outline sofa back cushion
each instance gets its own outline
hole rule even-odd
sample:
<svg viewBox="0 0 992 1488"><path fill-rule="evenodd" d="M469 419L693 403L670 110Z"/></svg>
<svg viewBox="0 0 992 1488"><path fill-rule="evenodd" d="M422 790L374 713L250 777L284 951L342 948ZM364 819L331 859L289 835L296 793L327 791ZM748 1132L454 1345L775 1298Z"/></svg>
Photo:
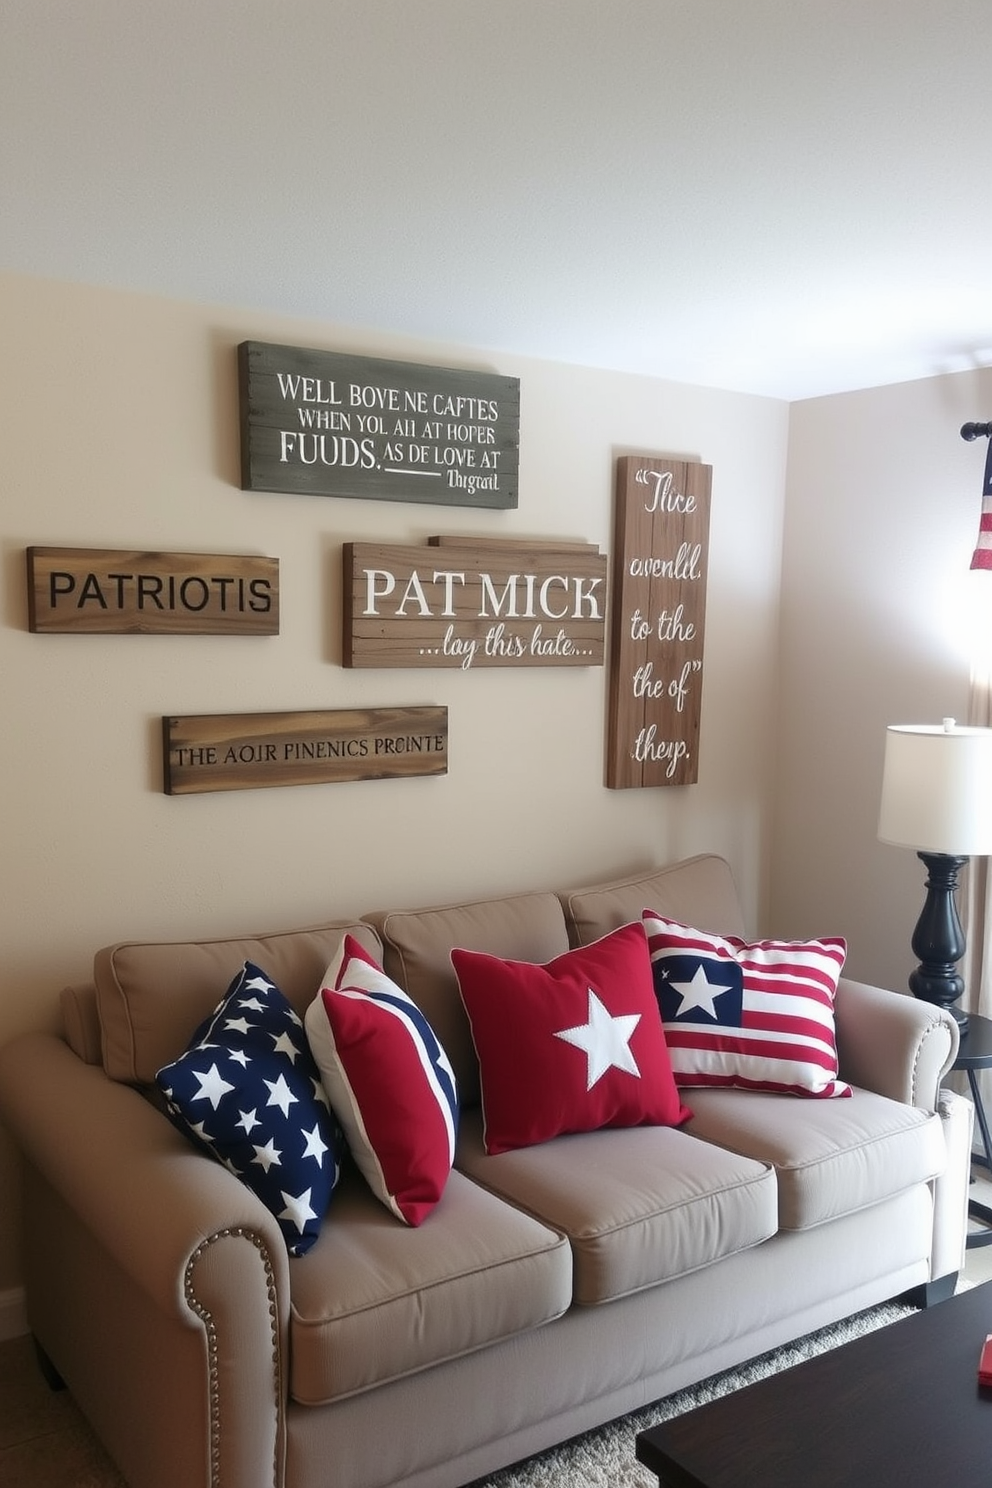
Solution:
<svg viewBox="0 0 992 1488"><path fill-rule="evenodd" d="M570 948L562 906L556 894L536 892L409 911L384 911L367 916L382 941L384 971L403 988L424 1012L453 1066L462 1105L473 1105L479 1102L479 1072L469 1024L459 993L457 979L449 956L456 947L520 961L544 963Z"/></svg>
<svg viewBox="0 0 992 1488"><path fill-rule="evenodd" d="M102 1053L101 1030L95 989L91 982L69 985L62 990L60 997L63 1036L71 1049L85 1063L96 1066L102 1065Z"/></svg>
<svg viewBox="0 0 992 1488"><path fill-rule="evenodd" d="M560 895L572 945L588 945L624 924L640 920L644 908L651 908L671 919L683 921L715 934L743 936L745 932L740 902L729 865L718 856L706 853L663 868L657 868Z"/></svg>
<svg viewBox="0 0 992 1488"><path fill-rule="evenodd" d="M199 1023L211 1013L246 960L255 963L276 983L301 1017L320 987L321 980L345 933L352 934L374 957L382 955L378 938L367 924L339 921L305 929L257 936L192 942L119 943L100 950L94 960L94 979L101 1026L103 1065L110 1078L130 1083L151 1084L158 1069L179 1057Z"/></svg>

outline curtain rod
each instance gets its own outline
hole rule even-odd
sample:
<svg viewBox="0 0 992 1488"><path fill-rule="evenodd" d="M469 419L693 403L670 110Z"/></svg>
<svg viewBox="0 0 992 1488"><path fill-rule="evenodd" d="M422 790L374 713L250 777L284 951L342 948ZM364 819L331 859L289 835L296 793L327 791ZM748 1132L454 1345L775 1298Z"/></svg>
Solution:
<svg viewBox="0 0 992 1488"><path fill-rule="evenodd" d="M964 424L959 432L964 440L971 441L983 437L992 437L992 422L982 423L970 422Z"/></svg>

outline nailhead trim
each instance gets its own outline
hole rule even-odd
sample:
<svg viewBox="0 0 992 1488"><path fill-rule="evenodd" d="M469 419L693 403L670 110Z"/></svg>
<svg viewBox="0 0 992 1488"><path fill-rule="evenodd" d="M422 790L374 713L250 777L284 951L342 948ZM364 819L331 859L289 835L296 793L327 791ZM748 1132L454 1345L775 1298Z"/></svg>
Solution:
<svg viewBox="0 0 992 1488"><path fill-rule="evenodd" d="M266 1246L258 1235L242 1227L233 1227L218 1231L200 1243L189 1257L184 1274L184 1291L186 1303L204 1325L207 1340L208 1358L210 1441L210 1481L214 1488L220 1488L221 1440L220 1395L217 1328L213 1316L194 1293L193 1272L198 1259L218 1240L231 1237L246 1240L256 1248L265 1271L271 1336L273 1376L275 1381L274 1409L278 1421L282 1413L283 1387L282 1357L280 1348L276 1282L275 1275ZM279 1435L277 1431L272 1468L272 1483L278 1488L279 1478Z"/></svg>
<svg viewBox="0 0 992 1488"><path fill-rule="evenodd" d="M944 1025L940 1022L930 1022L922 1032L918 1043L913 1063L911 1084L912 1088L912 1104L917 1105L920 1101L922 1094L919 1084L919 1073L925 1045L930 1038L936 1033L944 1031ZM925 1093L929 1097L929 1091Z"/></svg>

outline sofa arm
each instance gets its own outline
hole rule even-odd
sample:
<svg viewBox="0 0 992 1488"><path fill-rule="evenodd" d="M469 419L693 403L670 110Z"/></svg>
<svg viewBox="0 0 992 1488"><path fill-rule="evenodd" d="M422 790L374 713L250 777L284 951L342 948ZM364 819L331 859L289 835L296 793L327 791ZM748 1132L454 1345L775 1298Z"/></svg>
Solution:
<svg viewBox="0 0 992 1488"><path fill-rule="evenodd" d="M835 1010L840 1077L855 1085L932 1112L938 1108L941 1082L958 1056L959 1032L953 1017L944 1010L905 994L842 978L838 985Z"/></svg>
<svg viewBox="0 0 992 1488"><path fill-rule="evenodd" d="M974 1110L970 1100L950 1090L941 1090L937 1110L944 1134L947 1162L943 1173L933 1181L934 1215L933 1242L931 1260L931 1280L947 1275L954 1275L964 1270L968 1224L968 1208Z"/></svg>
<svg viewBox="0 0 992 1488"><path fill-rule="evenodd" d="M0 1050L0 1114L29 1166L73 1220L69 1234L45 1232L43 1261L28 1252L29 1318L37 1308L70 1361L53 1360L82 1399L130 1482L209 1483L223 1466L223 1480L261 1487L281 1481L285 1443L286 1369L289 1304L289 1259L278 1224L256 1197L220 1164L197 1152L158 1110L136 1090L108 1079L101 1068L85 1064L57 1036L28 1035ZM105 1320L118 1348L101 1353L82 1285L113 1306L115 1274L124 1276L150 1303L134 1326L124 1297L119 1316ZM183 1379L170 1387L177 1358L183 1360ZM170 1412L162 1411L163 1390L170 1399ZM26 1231L39 1222L25 1212Z"/></svg>
<svg viewBox="0 0 992 1488"><path fill-rule="evenodd" d="M0 1110L18 1146L115 1260L166 1312L187 1311L187 1273L202 1245L216 1235L238 1230L255 1236L268 1256L280 1299L280 1311L288 1314L288 1259L277 1223L252 1192L218 1163L197 1152L160 1111L131 1087L109 1080L101 1069L83 1063L59 1037L29 1034L0 1050Z"/></svg>

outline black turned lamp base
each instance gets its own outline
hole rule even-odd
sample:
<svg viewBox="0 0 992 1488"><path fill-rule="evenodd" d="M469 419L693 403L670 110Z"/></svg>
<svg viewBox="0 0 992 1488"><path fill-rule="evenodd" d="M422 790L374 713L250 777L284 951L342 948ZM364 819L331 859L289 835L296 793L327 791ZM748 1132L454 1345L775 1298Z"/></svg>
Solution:
<svg viewBox="0 0 992 1488"><path fill-rule="evenodd" d="M969 1028L967 1014L954 1005L964 992L964 981L955 968L966 950L966 943L956 904L956 893L959 871L968 861L968 857L919 851L917 855L927 868L927 897L912 938L912 948L921 963L909 978L909 986L914 996L946 1009L956 1019L962 1038Z"/></svg>

